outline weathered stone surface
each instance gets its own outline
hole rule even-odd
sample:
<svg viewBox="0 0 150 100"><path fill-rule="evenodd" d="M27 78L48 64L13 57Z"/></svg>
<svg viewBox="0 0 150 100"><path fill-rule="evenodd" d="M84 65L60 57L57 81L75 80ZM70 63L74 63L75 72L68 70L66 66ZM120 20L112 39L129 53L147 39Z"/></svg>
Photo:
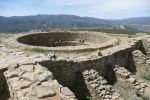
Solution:
<svg viewBox="0 0 150 100"><path fill-rule="evenodd" d="M108 85L107 81L102 77L100 75L105 76L103 77L107 76L106 74L110 73L109 68L114 67L110 65L118 64L124 67L124 65L129 65L127 64L129 56L129 55L133 50L142 48L142 44L139 44L142 42L137 41L133 42L130 42L129 45L124 45L112 47L112 42L108 43L110 44L108 48L104 48L107 50L101 50L104 55L103 57L99 56L93 56L77 58L72 59L68 58L65 58L62 60L57 61L58 59L53 60L47 59L43 56L35 56L25 57L23 52L19 51L15 52L9 49L6 49L6 53L2 54L1 56L5 55L9 56L4 58L0 57L0 64L2 64L0 70L5 64L8 65L4 62L11 63L15 63L20 65L14 68L12 64L12 70L10 70L10 72L8 76L6 74L7 81L12 92L10 93L14 93L14 96L20 99L20 100L37 100L40 98L48 99L49 98L44 98L52 93L45 94L47 93L43 90L40 91L44 91L42 95L38 94L38 90L42 89L37 89L36 88L35 95L30 95L33 86L34 87L39 88L39 86L46 86L54 89L57 95L53 96L55 97L59 96L64 100L70 100L75 99L75 96L71 97L67 94L72 94L65 91L68 91L64 89L65 93L62 92L63 86L58 83L54 78L51 72L49 72L48 68L53 71L57 79L59 77L59 81L63 81L65 82L61 82L67 86L69 83L73 84L76 80L76 72L83 68L85 69L88 68L92 68L96 70L91 70L84 73L83 74L86 83L88 87L93 89L91 94L97 94L103 99L108 100L113 98L115 99L119 99L119 95L115 95L115 91L113 91L112 87ZM118 74L126 79L128 79L129 74L126 69L121 68L118 70L114 70L119 72L118 73ZM142 93L145 86L145 85L137 80L136 80L135 84L132 85L135 86L139 86L138 90ZM16 71L19 73L13 73L14 69L18 69L18 67L23 71ZM140 63L144 63L145 56L141 55L139 56L143 57L143 61L139 62ZM71 49L69 47L69 50L74 50L81 49L83 48L79 48ZM139 54L135 53L135 55L138 59ZM146 63L149 64L149 62L147 59ZM42 63L48 64L46 66ZM129 80L134 83L132 79ZM43 64L45 66L44 67L48 67L43 68ZM29 97L31 96L31 99L27 98ZM51 99L54 97L48 97ZM108 67L108 62L110 66ZM44 61L44 60L48 60L49 61ZM92 48L87 47L90 49ZM72 95L74 95L73 92ZM28 67L31 66L33 67ZM126 66L129 67L131 66ZM17 78L16 80L14 79ZM20 87L22 88L17 88Z"/></svg>
<svg viewBox="0 0 150 100"><path fill-rule="evenodd" d="M20 68L21 70L29 72L33 72L34 68L34 65L22 65Z"/></svg>
<svg viewBox="0 0 150 100"><path fill-rule="evenodd" d="M48 69L44 67L40 66L42 65L37 64L36 66L34 65L35 66L34 69L34 73L39 74L41 74L45 72L46 71L48 71Z"/></svg>
<svg viewBox="0 0 150 100"><path fill-rule="evenodd" d="M115 95L118 94L118 93L114 91L110 85L109 86L107 82L103 77L99 76L99 75L97 71L93 69L89 69L89 70L82 71L80 72L84 74L82 74L84 79L83 78L84 83L93 97L97 98L99 100L106 100L104 99L109 100L119 100L119 97L121 100L120 95Z"/></svg>
<svg viewBox="0 0 150 100"><path fill-rule="evenodd" d="M19 81L19 83L18 88L19 86L22 90L23 89L27 88L33 83L22 79Z"/></svg>
<svg viewBox="0 0 150 100"><path fill-rule="evenodd" d="M129 82L133 84L133 82L134 84L136 80L134 79L136 78L131 77L128 79L127 79Z"/></svg>
<svg viewBox="0 0 150 100"><path fill-rule="evenodd" d="M144 90L147 86L143 81L137 80L131 76L130 72L128 72L125 68L117 66L116 66L114 70L117 75L117 77L120 77L126 79L126 81L132 84L135 89L136 89L138 94L141 95L143 95L144 91ZM134 54L134 56L138 57L139 55L137 54L142 52L136 51L135 51ZM127 76L129 77L124 77ZM143 58L143 55L142 56Z"/></svg>
<svg viewBox="0 0 150 100"><path fill-rule="evenodd" d="M42 85L38 85L40 86L37 86L33 88L36 93L36 94L40 100L41 99L48 97L55 96L56 94L56 92L50 87Z"/></svg>
<svg viewBox="0 0 150 100"><path fill-rule="evenodd" d="M126 78L130 78L129 77L131 73L126 69L117 65L116 65L114 69L115 72L118 77Z"/></svg>
<svg viewBox="0 0 150 100"><path fill-rule="evenodd" d="M35 82L36 80L35 75L36 74L32 73L26 72L28 73L24 73L21 77L23 79L31 82Z"/></svg>
<svg viewBox="0 0 150 100"><path fill-rule="evenodd" d="M68 88L67 87L63 87L62 89L61 87L61 93L62 93L67 96L71 96L74 95L72 91Z"/></svg>
<svg viewBox="0 0 150 100"><path fill-rule="evenodd" d="M19 65L18 63L12 63L14 64L10 64L8 67L11 69L14 69L20 66Z"/></svg>
<svg viewBox="0 0 150 100"><path fill-rule="evenodd" d="M132 53L134 60L135 61L137 62L135 63L143 64L147 62L148 65L148 62L146 57L140 50L136 50L132 52Z"/></svg>
<svg viewBox="0 0 150 100"><path fill-rule="evenodd" d="M14 71L9 71L6 73L8 78L10 78L17 77L19 72L16 70L12 70Z"/></svg>
<svg viewBox="0 0 150 100"><path fill-rule="evenodd" d="M51 80L50 82L48 81L44 82L42 82L42 85L49 86L49 87L53 87L54 85L54 84Z"/></svg>
<svg viewBox="0 0 150 100"><path fill-rule="evenodd" d="M62 100L62 98L60 96L56 95L54 96L45 98L44 100ZM73 100L74 100L74 99L73 98Z"/></svg>

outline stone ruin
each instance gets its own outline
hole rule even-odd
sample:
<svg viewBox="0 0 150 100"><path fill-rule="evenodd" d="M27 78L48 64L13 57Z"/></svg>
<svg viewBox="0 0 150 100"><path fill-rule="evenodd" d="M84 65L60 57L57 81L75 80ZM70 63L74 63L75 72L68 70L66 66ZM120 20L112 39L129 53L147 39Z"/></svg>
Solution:
<svg viewBox="0 0 150 100"><path fill-rule="evenodd" d="M8 48L4 46L1 46L0 67L0 100L79 100L90 100L83 96L85 95L80 95L80 93L85 92L97 100L124 100L118 92L114 90L111 84L117 81L118 77L122 78L132 84L135 89L137 89L139 95L143 95L148 85L142 81L139 80L132 77L131 74L136 71L136 67L134 59L138 56L136 52L141 52L144 56L148 50L146 47L146 51L142 39L146 37L133 39L132 41L121 44L119 44L120 40L114 37L103 34L94 33L86 32L54 32L50 33L35 33L22 35L18 35L8 40L15 48ZM101 53L101 55L97 54L92 54L87 56L71 57L66 57L56 56L51 53L61 52L79 52L90 51L92 50L99 50ZM46 49L50 53L49 55L39 54L33 55L29 55L22 51L22 48L27 48L25 47L32 48L36 47Z"/></svg>
<svg viewBox="0 0 150 100"><path fill-rule="evenodd" d="M92 33L92 34L88 32L52 32L50 33L33 33L25 35L19 35L15 37L11 40L9 41L14 41L12 42L16 44L15 45L21 46L23 47L34 48L36 47L48 50L49 51L69 52L74 51L72 52L88 51L97 49L101 48L102 49L113 46L114 45L118 42L118 39L110 37L110 36L100 34L96 33Z"/></svg>

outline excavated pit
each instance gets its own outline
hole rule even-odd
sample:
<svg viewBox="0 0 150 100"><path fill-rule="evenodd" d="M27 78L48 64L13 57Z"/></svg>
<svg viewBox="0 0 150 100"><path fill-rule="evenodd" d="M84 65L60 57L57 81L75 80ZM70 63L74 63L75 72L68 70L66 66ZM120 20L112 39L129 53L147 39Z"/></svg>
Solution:
<svg viewBox="0 0 150 100"><path fill-rule="evenodd" d="M119 42L118 39L107 36L103 34L91 32L52 32L48 33L36 33L21 35L14 39L17 40L17 44L20 46L25 47L25 46L29 48L34 48L36 47L48 50L49 51L68 51L66 52L76 51L95 50L100 48L102 49L107 48L112 46L118 42Z"/></svg>
<svg viewBox="0 0 150 100"><path fill-rule="evenodd" d="M67 32L69 33L62 32L58 33L60 32L54 32L52 33L46 33L32 34L26 35L21 37L17 39L18 41L18 42L29 45L38 46L56 47L63 46L77 46L81 45L96 44L100 44L107 41L108 39L108 38L98 34L84 33L71 33Z"/></svg>

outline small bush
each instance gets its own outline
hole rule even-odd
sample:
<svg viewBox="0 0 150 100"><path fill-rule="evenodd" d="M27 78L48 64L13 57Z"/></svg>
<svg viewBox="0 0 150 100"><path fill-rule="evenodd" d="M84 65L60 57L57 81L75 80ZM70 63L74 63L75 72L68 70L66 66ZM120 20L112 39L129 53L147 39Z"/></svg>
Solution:
<svg viewBox="0 0 150 100"><path fill-rule="evenodd" d="M149 71L145 71L142 73L142 77L146 80L150 80L150 72Z"/></svg>
<svg viewBox="0 0 150 100"><path fill-rule="evenodd" d="M142 96L142 100L149 100L149 98L145 96Z"/></svg>
<svg viewBox="0 0 150 100"><path fill-rule="evenodd" d="M128 38L132 38L133 36L132 35L128 35Z"/></svg>
<svg viewBox="0 0 150 100"><path fill-rule="evenodd" d="M41 53L45 52L45 50L41 48L32 48L31 51Z"/></svg>

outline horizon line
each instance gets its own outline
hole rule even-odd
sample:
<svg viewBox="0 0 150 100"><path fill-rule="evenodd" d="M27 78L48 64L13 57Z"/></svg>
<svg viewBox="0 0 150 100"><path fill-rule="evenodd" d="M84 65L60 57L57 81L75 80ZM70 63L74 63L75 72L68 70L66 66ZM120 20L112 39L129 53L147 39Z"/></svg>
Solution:
<svg viewBox="0 0 150 100"><path fill-rule="evenodd" d="M110 19L106 18L101 18L89 16L73 15L74 14L30 14L28 15L14 15L10 16L0 15L2 17L8 17L6 18L13 17L23 17L32 16L45 15L52 16L50 15L54 16L52 15L57 16L61 15L72 16L83 17L84 18L85 17L94 18L108 20L120 20L124 19L137 18L143 18L150 17L150 16L137 16L133 17L119 18L114 18Z"/></svg>

